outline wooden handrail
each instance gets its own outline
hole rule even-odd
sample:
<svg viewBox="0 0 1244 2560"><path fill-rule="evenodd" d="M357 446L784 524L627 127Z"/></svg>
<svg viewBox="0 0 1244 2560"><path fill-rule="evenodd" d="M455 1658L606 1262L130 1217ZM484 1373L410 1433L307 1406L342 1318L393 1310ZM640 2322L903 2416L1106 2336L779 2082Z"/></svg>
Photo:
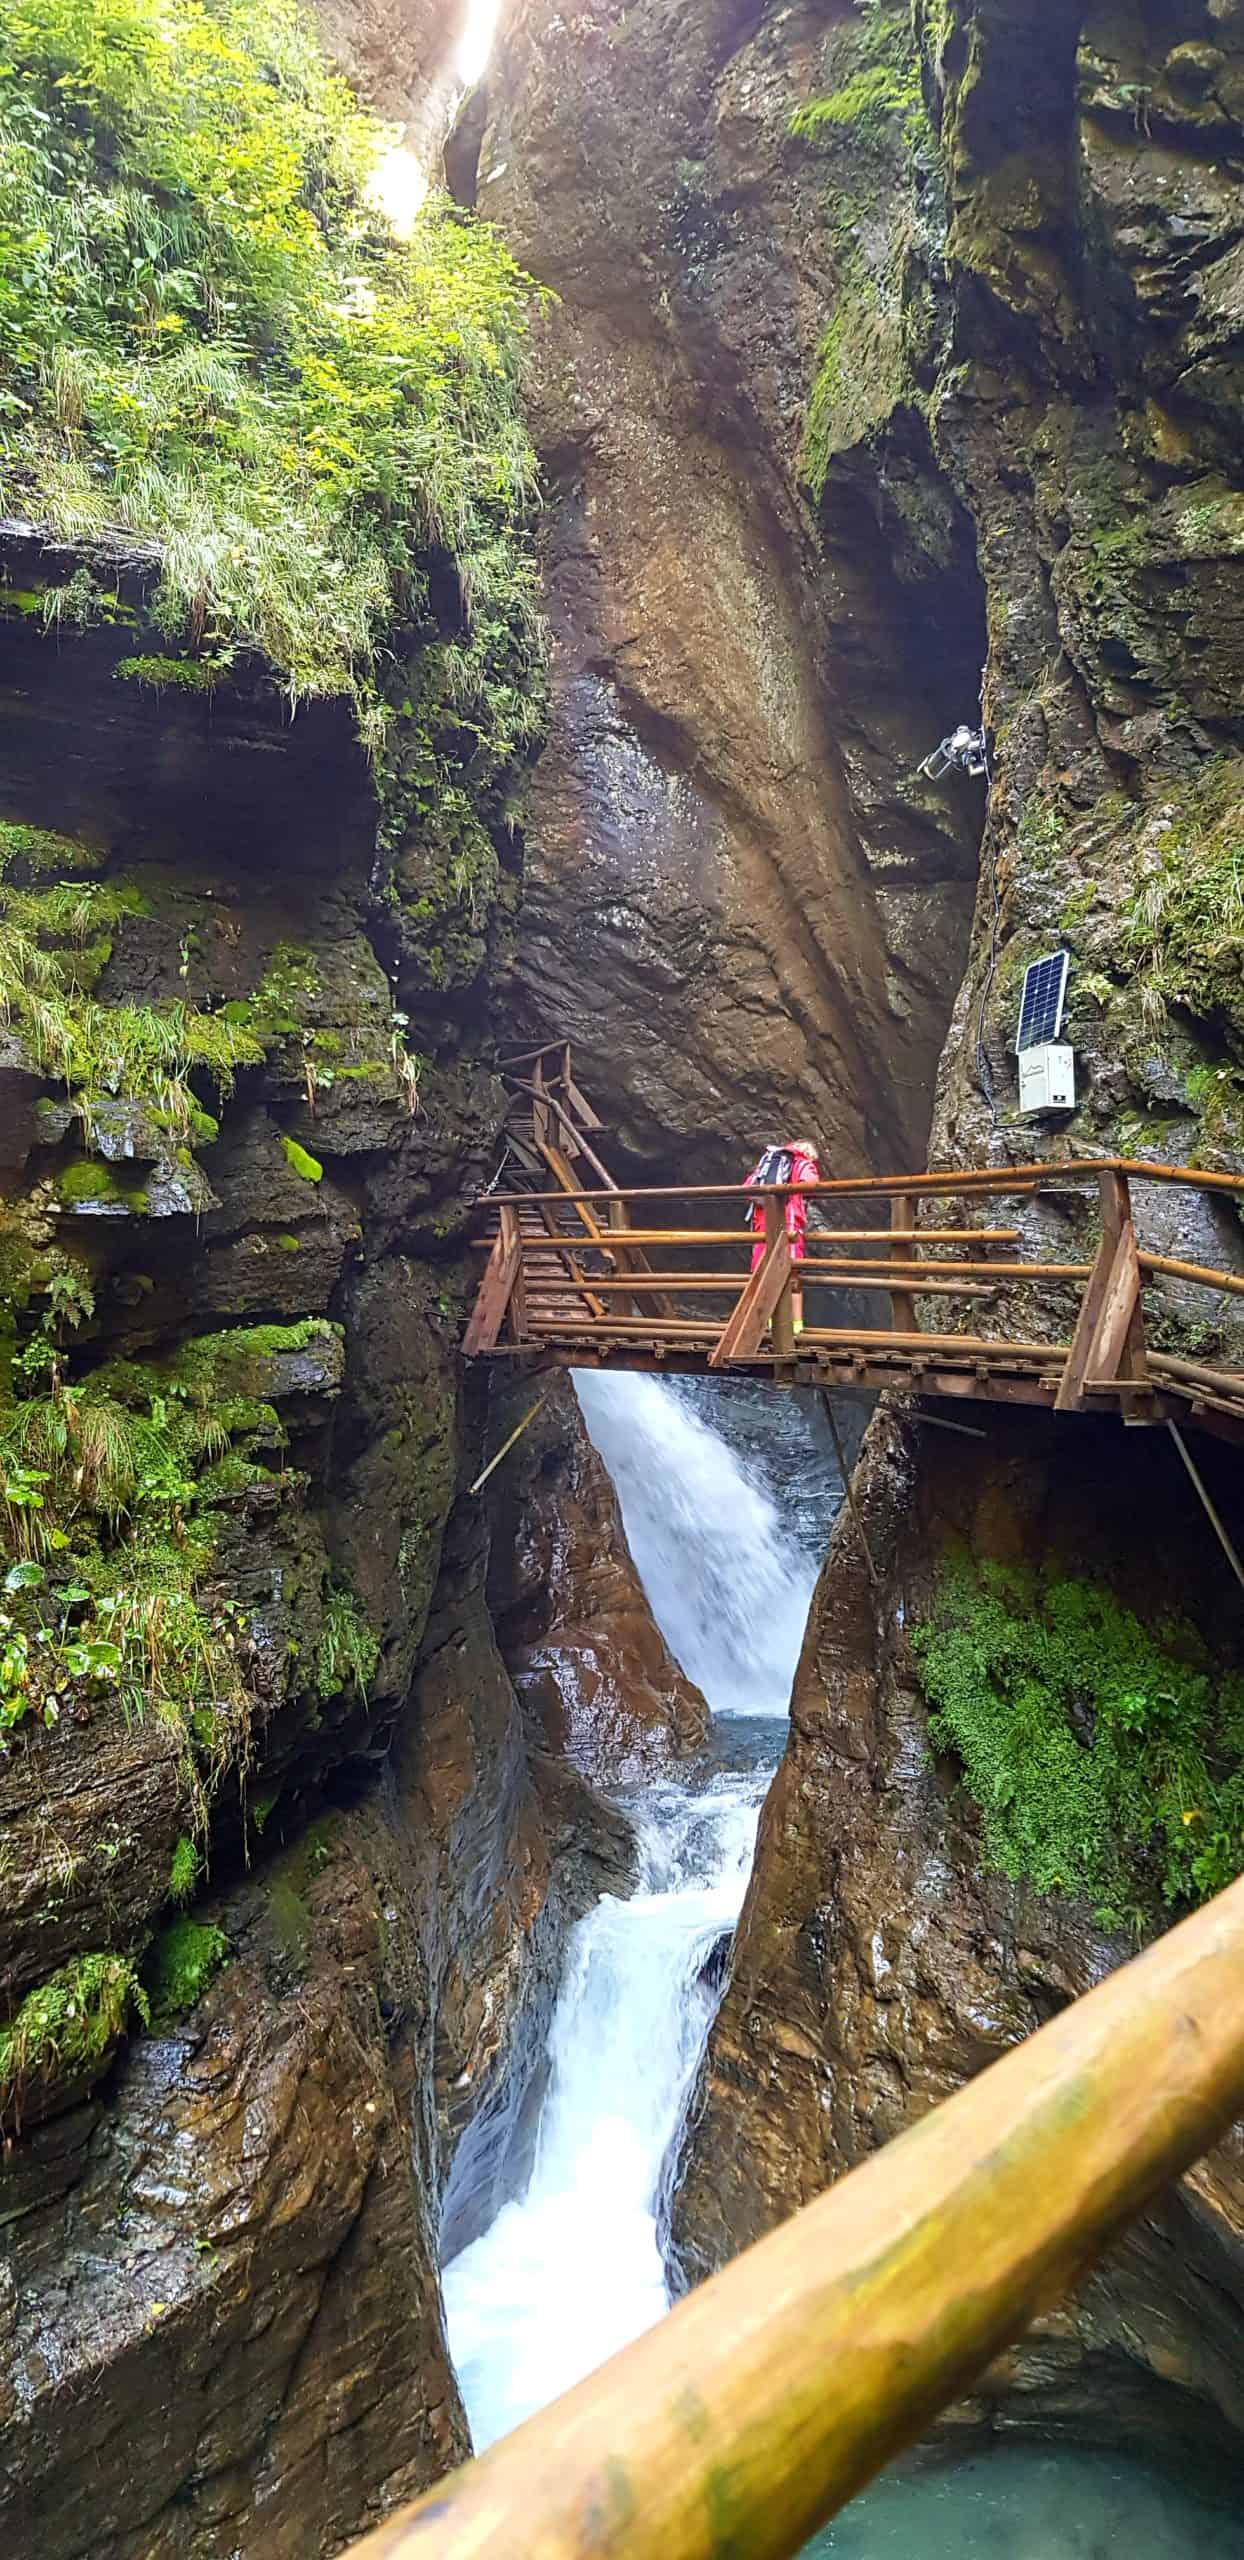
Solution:
<svg viewBox="0 0 1244 2560"><path fill-rule="evenodd" d="M915 1391L1042 1405L1068 1415L1108 1409L1132 1423L1153 1424L1184 1414L1225 1436L1244 1438L1244 1376L1223 1366L1194 1375L1148 1357L1144 1302L1154 1283L1174 1281L1244 1296L1244 1275L1145 1250L1137 1228L1132 1189L1172 1183L1209 1197L1244 1200L1244 1175L1116 1157L835 1177L812 1185L731 1183L622 1189L584 1134L602 1124L574 1082L569 1047L555 1042L510 1082L531 1103L532 1131L510 1137L523 1165L548 1168L553 1187L489 1197L480 1248L489 1256L464 1347L468 1353L574 1366L582 1357L626 1368L762 1366L781 1384L858 1385L863 1393L906 1380ZM970 1320L970 1302L1017 1286L1050 1293L1070 1286L1081 1292L1070 1344L1054 1355L1015 1340L975 1349L962 1333L958 1359L933 1351L925 1299L962 1299L952 1323ZM1026 1257L1020 1228L931 1222L988 1214L992 1199L1079 1198L1096 1188L1101 1216L1094 1262ZM842 1354L845 1336L811 1320L804 1292L889 1296L889 1330ZM835 1226L816 1205L838 1214L851 1199L889 1209L889 1225ZM760 1228L768 1241L756 1271L722 1269ZM698 1203L724 1203L740 1224L688 1225ZM590 1166L600 1187L580 1190L572 1156ZM767 1247L789 1226L788 1250L771 1264ZM724 1323L711 1314L711 1301L734 1297ZM796 1197L812 1220L788 1215ZM796 1232L809 1222L811 1251Z"/></svg>
<svg viewBox="0 0 1244 2560"><path fill-rule="evenodd" d="M1244 1275L1228 1273L1219 1269L1142 1250L1138 1257L1142 1273L1172 1277L1236 1294L1244 1294Z"/></svg>
<svg viewBox="0 0 1244 2560"><path fill-rule="evenodd" d="M1092 1180L1110 1171L1140 1181L1175 1184L1199 1190L1244 1196L1244 1176L1128 1159L1108 1157L999 1168L959 1168L894 1175L835 1178L808 1185L749 1186L738 1183L651 1187L618 1188L615 1196L624 1201L714 1199L742 1196L753 1202L768 1195L786 1196L796 1189L807 1201L833 1197L884 1197L907 1193L924 1198L1012 1192L1017 1195ZM532 1191L493 1195L516 1207L532 1203L544 1195ZM600 1192L564 1192L566 1202L600 1200Z"/></svg>
<svg viewBox="0 0 1244 2560"><path fill-rule="evenodd" d="M1084 2271L1159 2188L1192 2164L1244 2106L1244 1879L1020 2045L706 2284L583 2383L354 2547L353 2560L611 2560L711 2560L746 2551L750 2560L788 2559Z"/></svg>

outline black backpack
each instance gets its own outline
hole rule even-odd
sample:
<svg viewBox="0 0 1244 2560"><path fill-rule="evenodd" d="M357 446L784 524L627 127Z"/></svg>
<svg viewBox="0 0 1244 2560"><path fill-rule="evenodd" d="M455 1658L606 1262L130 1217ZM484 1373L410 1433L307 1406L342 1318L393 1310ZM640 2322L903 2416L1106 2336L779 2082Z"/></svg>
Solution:
<svg viewBox="0 0 1244 2560"><path fill-rule="evenodd" d="M753 1179L756 1186L780 1185L789 1181L792 1168L792 1157L788 1150L774 1145L764 1150L756 1168Z"/></svg>

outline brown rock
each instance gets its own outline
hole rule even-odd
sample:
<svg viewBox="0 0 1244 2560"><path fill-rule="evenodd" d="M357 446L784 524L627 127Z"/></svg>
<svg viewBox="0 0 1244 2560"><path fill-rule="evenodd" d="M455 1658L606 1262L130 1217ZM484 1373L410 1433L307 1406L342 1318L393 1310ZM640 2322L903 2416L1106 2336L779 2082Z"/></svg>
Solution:
<svg viewBox="0 0 1244 2560"><path fill-rule="evenodd" d="M638 6L620 26L602 0L563 22L549 0L525 0L512 10L488 83L493 119L480 162L479 204L559 300L537 331L531 398L554 500L547 530L554 653L552 734L533 784L516 978L525 1017L573 1036L587 1087L636 1155L717 1175L770 1133L775 1110L806 1125L834 1161L922 1157L932 1072L962 958L975 860L976 806L910 789L915 761L975 700L981 652L976 591L928 623L926 564L904 585L912 541L873 505L878 540L847 574L822 556L798 458L805 401L834 302L836 270L822 169L790 132L792 111L833 79L834 27L818 11Z"/></svg>
<svg viewBox="0 0 1244 2560"><path fill-rule="evenodd" d="M1163 1434L1128 1433L1128 1518L1145 1520L1153 1542L1129 1557L1118 1541L1122 1427L1080 1423L1073 1462L1064 1426L1035 1417L994 1418L987 1449L953 1442L884 1410L871 1426L854 1486L882 1583L873 1591L852 1522L844 1510L817 1592L793 1699L791 1738L762 1819L756 1868L736 1937L731 1976L688 2118L690 2130L672 2208L672 2245L683 2280L694 2280L823 2189L1077 1995L1123 1956L1076 1903L1015 1888L985 1866L975 1814L947 1760L934 1755L907 1629L929 1613L939 1560L955 1538L982 1554L1112 1577L1128 1605L1158 1615L1175 1605L1226 1632L1236 1613ZM1237 2328L1244 2303L1244 2138L1235 2134L1134 2230L1073 2297L1000 2363L950 2424L1022 2424L1074 2434L1237 2444L1244 2425Z"/></svg>
<svg viewBox="0 0 1244 2560"><path fill-rule="evenodd" d="M71 1713L50 1729L28 1723L18 1729L0 1763L0 1943L1 2023L31 1988L79 1954L91 1950L127 1950L144 1938L152 1916L167 1898L173 1848L192 1818L184 1755L175 1736L163 1725L126 1718L117 1699L101 1698L82 1723Z"/></svg>
<svg viewBox="0 0 1244 2560"><path fill-rule="evenodd" d="M264 1847L285 1828L290 1842L209 1913L238 1954L182 2027L135 2037L98 2103L31 2132L0 2173L0 2222L12 2224L0 2290L0 2532L58 2560L218 2560L259 2545L282 2560L325 2554L462 2457L468 2438L443 2335L437 2263L480 2229L523 2176L565 1931L602 1889L625 1890L632 1870L630 1828L568 1767L531 1748L483 1608L482 1515L477 1504L457 1514L419 1676L390 1769L357 1784L352 1808L306 1824L296 1800L267 1814Z"/></svg>
<svg viewBox="0 0 1244 2560"><path fill-rule="evenodd" d="M631 1558L611 1480L590 1439L570 1380L556 1379L541 1414L494 1477L489 1602L510 1676L550 1750L564 1753L587 1775L608 1785L658 1767L699 1747L708 1729L709 1709L702 1695L679 1669L658 1630ZM532 1390L526 1384L502 1398L492 1429L499 1445L531 1403Z"/></svg>
<svg viewBox="0 0 1244 2560"><path fill-rule="evenodd" d="M320 1894L314 1914L319 1942L307 1971L283 1996L253 1964L232 1966L184 2033L145 2038L132 2049L121 2088L88 2128L62 2197L20 2213L4 2268L0 2399L6 2538L16 2547L121 2560L204 2560L250 2546L261 2513L265 2550L284 2560L332 2549L369 2514L434 2477L465 2448L465 2426L444 2351L419 2111L411 2102L410 2057L387 2053L371 1980L333 1935ZM43 2135L17 2169L27 2198ZM372 1889L369 1917L373 1943L381 1921Z"/></svg>

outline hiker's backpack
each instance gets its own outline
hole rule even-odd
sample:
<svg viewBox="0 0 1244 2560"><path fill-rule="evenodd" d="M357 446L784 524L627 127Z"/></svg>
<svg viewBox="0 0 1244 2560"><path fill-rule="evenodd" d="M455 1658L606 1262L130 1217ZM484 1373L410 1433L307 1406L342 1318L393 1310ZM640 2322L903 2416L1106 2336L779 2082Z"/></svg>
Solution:
<svg viewBox="0 0 1244 2560"><path fill-rule="evenodd" d="M753 1180L756 1186L781 1185L791 1180L792 1158L790 1152L782 1147L770 1146L764 1150L756 1168Z"/></svg>

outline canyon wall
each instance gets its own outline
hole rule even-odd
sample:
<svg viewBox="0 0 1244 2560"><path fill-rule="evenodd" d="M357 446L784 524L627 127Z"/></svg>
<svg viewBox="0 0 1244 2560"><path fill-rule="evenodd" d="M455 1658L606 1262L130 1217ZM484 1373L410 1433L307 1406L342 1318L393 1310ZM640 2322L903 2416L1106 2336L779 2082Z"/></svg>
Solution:
<svg viewBox="0 0 1244 2560"><path fill-rule="evenodd" d="M814 390L824 510L841 523L920 408L932 447L975 529L990 655L985 694L993 788L967 969L941 1064L930 1161L1005 1163L1047 1158L1052 1182L1019 1212L1026 1235L1059 1255L1082 1256L1092 1213L1057 1193L1064 1151L1240 1167L1241 1002L1231 880L1239 856L1241 347L1238 283L1244 23L1229 1L1040 9L965 0L916 12L922 40L918 89L834 91L822 129L829 182L844 185L862 117L879 113L912 187L901 263L862 254L846 277L843 343L826 342ZM720 2260L877 2146L1162 1925L1161 1859L1150 1834L1116 1897L1115 1931L1058 1884L1056 1804L1039 1795L1038 1764L962 1757L968 1716L929 1728L930 1631L995 1601L1045 1623L1062 1605L1097 1611L1102 1633L1088 1688L1031 1744L1064 1754L1048 1786L1071 1801L1116 1676L1112 1644L1147 1664L1136 1713L1153 1716L1156 1656L1165 1642L1209 1685L1207 1786L1232 1785L1239 1597L1165 1432L990 1414L986 1440L951 1439L910 1413L877 1418L855 1479L877 1584L844 1513L813 1613L733 1968L688 2120L670 2244L688 2280ZM956 2417L1140 2442L1239 2441L1240 2150L1224 2144ZM1020 1123L1012 1042L1023 966L1045 950L1072 955L1067 1034L1075 1042L1080 1108L1046 1124ZM1157 1247L1239 1267L1235 1211L1136 1186ZM1222 1350L1232 1339L1230 1301L1173 1288L1151 1302L1150 1330L1168 1348ZM1173 1828L1211 1826L1200 1786L1174 1778L1155 1731L1150 1803L1171 1782ZM875 398L863 423L842 348L872 328ZM1198 1456L1238 1537L1241 1521L1232 1460L1198 1438ZM940 248L931 262L916 218L930 165L944 191ZM1050 1336L1065 1330L1072 1302L1009 1311ZM1176 1856L1172 1895L1193 1890L1193 1864Z"/></svg>
<svg viewBox="0 0 1244 2560"><path fill-rule="evenodd" d="M835 229L818 155L789 128L851 38L850 11L588 5L568 24L543 0L515 0L488 81L488 119L476 170L455 149L449 166L555 300L536 323L528 398L549 492L544 537L553 652L552 725L529 805L527 878L513 1001L537 1037L552 1023L573 1038L584 1083L631 1158L721 1178L777 1129L815 1136L835 1164L923 1160L933 1071L964 957L981 816L978 788L935 792L914 773L917 760L976 703L985 633L969 523L924 445L926 502L888 520L866 491L848 545L823 542L801 452L806 392L836 296Z"/></svg>

